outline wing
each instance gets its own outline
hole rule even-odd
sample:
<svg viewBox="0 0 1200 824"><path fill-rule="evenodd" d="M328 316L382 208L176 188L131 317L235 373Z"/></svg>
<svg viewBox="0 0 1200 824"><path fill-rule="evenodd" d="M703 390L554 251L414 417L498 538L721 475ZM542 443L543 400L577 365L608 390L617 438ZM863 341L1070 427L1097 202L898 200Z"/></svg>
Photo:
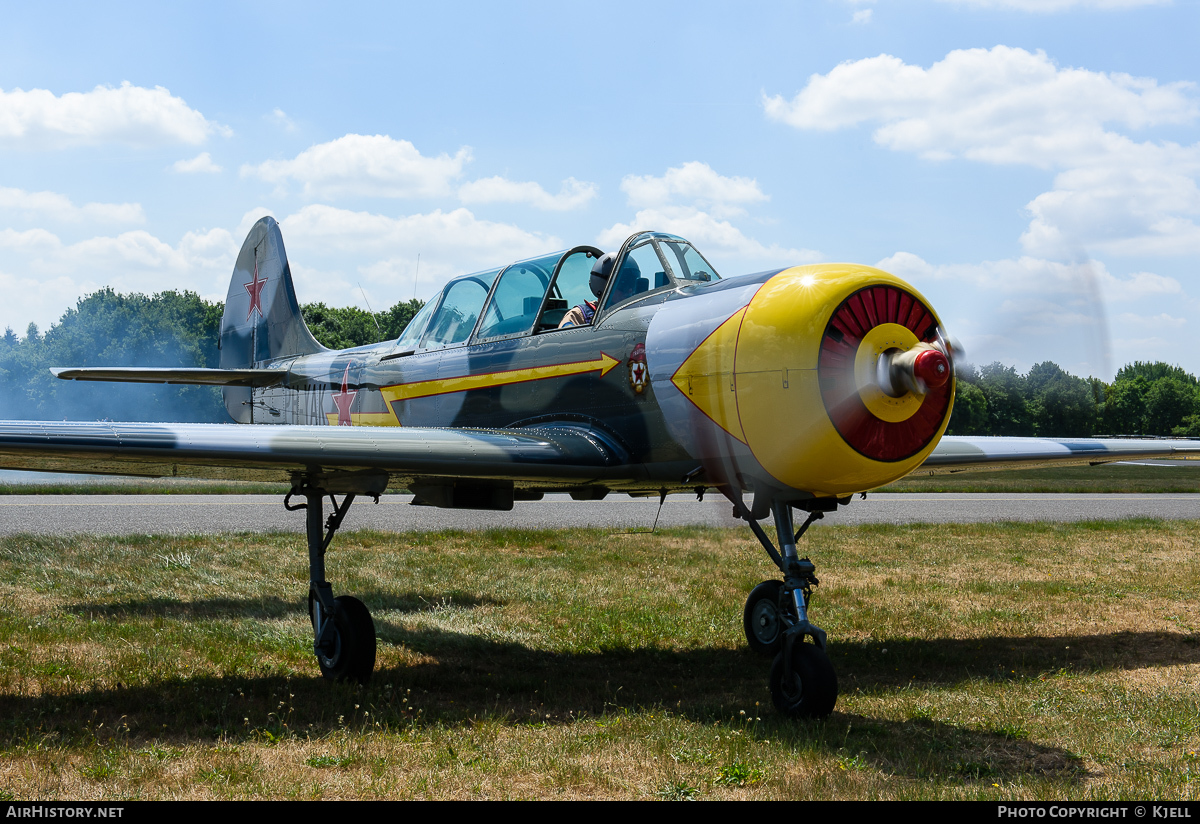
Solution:
<svg viewBox="0 0 1200 824"><path fill-rule="evenodd" d="M1164 458L1200 459L1200 441L1141 439L1056 439L1044 438L947 436L942 438L931 454L913 474L942 474L973 470L1026 468L1055 465L1092 465L1128 460Z"/></svg>
<svg viewBox="0 0 1200 824"><path fill-rule="evenodd" d="M296 472L351 481L356 477L390 480L394 484L411 483L414 479L447 477L574 485L610 480L635 481L646 474L642 464L631 464L626 450L602 432L571 424L514 430L297 426L246 426L231 424L191 424L0 421L0 468L30 470L165 477L219 478L289 482Z"/></svg>

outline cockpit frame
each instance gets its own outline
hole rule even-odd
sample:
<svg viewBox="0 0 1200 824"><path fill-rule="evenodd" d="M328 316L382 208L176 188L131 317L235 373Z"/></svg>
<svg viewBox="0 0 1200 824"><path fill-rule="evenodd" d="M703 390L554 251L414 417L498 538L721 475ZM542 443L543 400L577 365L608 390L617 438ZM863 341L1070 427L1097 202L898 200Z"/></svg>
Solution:
<svg viewBox="0 0 1200 824"><path fill-rule="evenodd" d="M538 256L454 278L416 315L397 340L391 353L383 358L389 360L414 354L533 336L558 331L561 314L547 322L548 313L566 312L570 308L562 294L554 295L565 263L577 254L583 253L590 259L597 259L604 254L599 248L589 245L578 245L562 252ZM598 323L614 312L648 296L720 278L715 270L690 242L678 236L659 232L637 232L626 239L620 247L611 276L597 302L597 311L592 324ZM431 333L438 328L444 304L457 285L473 280L486 290L469 333L448 343L427 342ZM499 307L498 293L506 282L505 275L531 272L544 285L536 310L504 315ZM625 273L630 254L651 245L661 270L654 273L657 281L653 287L641 287L643 277L636 280L633 294L613 300L620 274ZM680 277L676 266L687 268L681 247L689 249L708 268L698 273L703 277ZM533 320L510 329L504 326L514 320L527 317ZM673 246L678 263L672 264L663 245ZM555 258L554 266L547 277L542 263ZM536 294L523 297L522 309L528 309ZM507 329L499 334L484 334L498 327ZM489 325L484 324L493 313L498 319Z"/></svg>

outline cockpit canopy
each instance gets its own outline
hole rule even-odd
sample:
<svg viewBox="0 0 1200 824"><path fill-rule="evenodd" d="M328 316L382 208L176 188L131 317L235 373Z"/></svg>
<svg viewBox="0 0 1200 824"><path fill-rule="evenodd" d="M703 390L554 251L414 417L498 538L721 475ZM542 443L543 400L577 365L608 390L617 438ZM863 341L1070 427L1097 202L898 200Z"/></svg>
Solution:
<svg viewBox="0 0 1200 824"><path fill-rule="evenodd" d="M588 284L592 265L604 253L595 247L583 246L456 278L418 312L395 344L398 353L511 338L556 331L571 308L583 304L595 304L597 319L614 308L653 292L718 280L717 272L686 239L664 233L644 232L633 235L623 243L601 299L595 300Z"/></svg>

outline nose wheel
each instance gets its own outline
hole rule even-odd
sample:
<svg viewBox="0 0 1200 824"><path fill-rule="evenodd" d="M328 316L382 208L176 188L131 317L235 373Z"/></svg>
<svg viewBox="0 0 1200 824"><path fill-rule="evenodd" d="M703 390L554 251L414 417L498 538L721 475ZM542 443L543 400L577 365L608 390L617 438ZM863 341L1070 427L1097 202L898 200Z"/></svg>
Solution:
<svg viewBox="0 0 1200 824"><path fill-rule="evenodd" d="M831 714L836 702L838 689L836 673L825 651L814 644L806 643L796 638L790 650L784 650L777 654L772 664L769 677L769 685L774 705L784 715L797 718L822 718Z"/></svg>
<svg viewBox="0 0 1200 824"><path fill-rule="evenodd" d="M829 716L836 703L838 688L836 674L826 652L826 633L808 620L808 605L813 589L818 585L813 562L797 556L796 543L812 523L823 516L823 509L812 509L807 520L794 535L790 502L774 500L771 505L780 546L778 551L751 513L739 499L730 496L735 506L735 513L744 519L784 575L784 581L770 580L762 582L751 591L744 608L743 625L748 644L755 653L774 657L768 679L774 705L784 715L797 718L817 718Z"/></svg>
<svg viewBox="0 0 1200 824"><path fill-rule="evenodd" d="M782 600L784 586L781 581L769 580L761 583L752 590L746 602L744 610L744 633L752 651L768 657L774 657L781 649L783 633L786 628L785 620L786 606Z"/></svg>

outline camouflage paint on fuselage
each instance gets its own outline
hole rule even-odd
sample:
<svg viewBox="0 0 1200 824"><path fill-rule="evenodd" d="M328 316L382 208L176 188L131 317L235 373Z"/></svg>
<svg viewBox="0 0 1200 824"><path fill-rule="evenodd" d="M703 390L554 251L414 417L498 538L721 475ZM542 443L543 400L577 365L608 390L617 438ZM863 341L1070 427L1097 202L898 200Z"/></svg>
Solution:
<svg viewBox="0 0 1200 824"><path fill-rule="evenodd" d="M596 325L543 331L523 337L421 351L384 360L394 349L392 342L286 359L287 379L279 386L254 389L252 403L256 423L338 425L338 410L333 397L341 391L343 376L355 394L351 411L351 425L476 428L507 428L566 422L597 424L616 437L638 461L687 460L688 456L671 436L650 383L637 392L630 378L629 359L640 343L643 347L650 319L668 295L658 294L645 297L606 315ZM403 387L427 383L436 385L419 397L397 397ZM476 377L474 389L454 391L455 379ZM566 372L539 377L537 370L552 372Z"/></svg>

